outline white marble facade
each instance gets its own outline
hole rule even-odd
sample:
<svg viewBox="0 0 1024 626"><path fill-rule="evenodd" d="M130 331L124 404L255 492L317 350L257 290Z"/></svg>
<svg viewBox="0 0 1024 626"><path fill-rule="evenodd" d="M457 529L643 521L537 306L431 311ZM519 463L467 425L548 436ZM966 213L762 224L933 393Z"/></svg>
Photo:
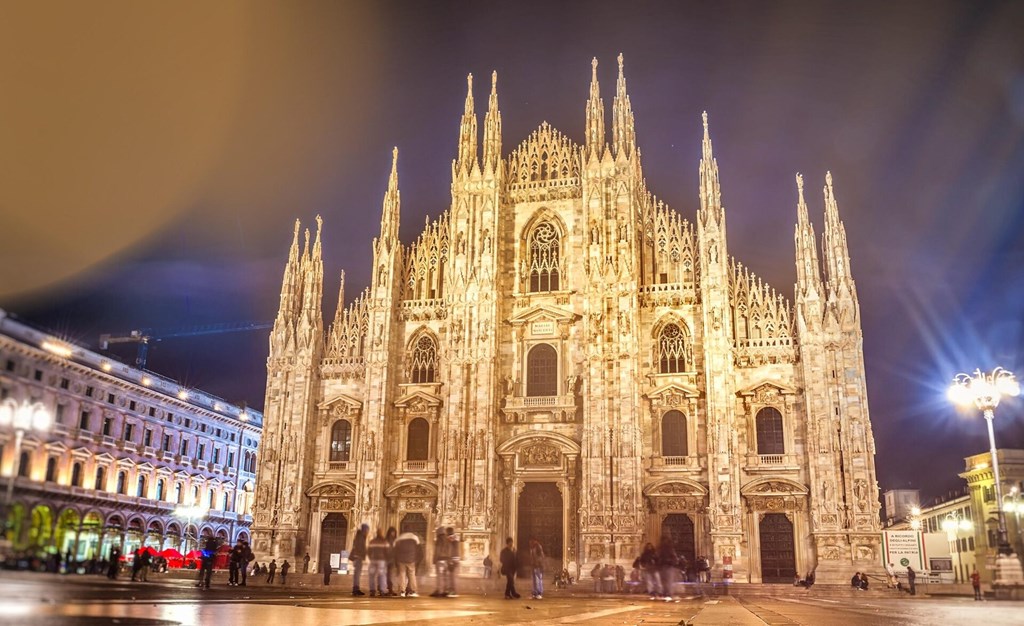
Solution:
<svg viewBox="0 0 1024 626"><path fill-rule="evenodd" d="M373 255L372 285L351 301L344 297L344 275L333 322L323 325L320 220L302 244L296 223L268 360L266 427L259 460L254 542L259 554L290 558L308 551L316 560L348 546L357 525L408 527L429 534L438 526L455 526L463 536L471 570L510 537L539 534L554 557L575 573L609 561L630 564L642 545L668 531L683 554L708 556L719 576L730 568L735 581L776 581L817 567L819 581L878 564L879 506L865 384L859 306L830 175L824 187L824 238L815 238L799 175L795 232L796 290L793 302L756 277L729 248L718 171L705 115L697 215L690 221L651 194L644 179L621 57L608 137L595 59L583 143L577 143L545 123L508 154L503 149L495 74L479 138L471 78L452 168L452 202L410 245L398 241L400 199L396 148Z"/></svg>

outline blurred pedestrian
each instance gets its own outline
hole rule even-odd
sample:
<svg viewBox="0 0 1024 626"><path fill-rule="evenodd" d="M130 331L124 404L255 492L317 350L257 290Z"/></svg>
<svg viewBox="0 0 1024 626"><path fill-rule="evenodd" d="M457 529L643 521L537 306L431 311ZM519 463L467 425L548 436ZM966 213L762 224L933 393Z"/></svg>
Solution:
<svg viewBox="0 0 1024 626"><path fill-rule="evenodd" d="M510 599L519 598L520 594L516 591L514 581L517 573L518 563L516 552L514 548L513 538L509 537L506 540L506 544L499 556L501 566L500 573L506 577L505 599Z"/></svg>
<svg viewBox="0 0 1024 626"><path fill-rule="evenodd" d="M360 589L360 578L364 561L367 555L367 534L369 530L369 525L364 523L360 527L354 536L352 548L349 555L349 559L353 564L353 583L352 596L362 596L366 594Z"/></svg>
<svg viewBox="0 0 1024 626"><path fill-rule="evenodd" d="M538 600L543 598L543 578L545 553L542 545L537 539L531 538L529 542L529 554L530 564L532 571L532 598Z"/></svg>
<svg viewBox="0 0 1024 626"><path fill-rule="evenodd" d="M419 557L420 539L416 534L407 531L397 536L393 549L394 559L397 565L397 572L398 594L407 597L418 597L416 566Z"/></svg>
<svg viewBox="0 0 1024 626"><path fill-rule="evenodd" d="M308 552L306 552L303 558L303 574L308 574L309 570L310 556Z"/></svg>
<svg viewBox="0 0 1024 626"><path fill-rule="evenodd" d="M272 559L272 560L268 567L268 572L267 583L271 585L274 581L277 569L276 559Z"/></svg>
<svg viewBox="0 0 1024 626"><path fill-rule="evenodd" d="M378 529L374 538L369 542L367 550L367 559L369 563L369 597L377 596L382 597L386 594L387 578L388 544L382 530Z"/></svg>

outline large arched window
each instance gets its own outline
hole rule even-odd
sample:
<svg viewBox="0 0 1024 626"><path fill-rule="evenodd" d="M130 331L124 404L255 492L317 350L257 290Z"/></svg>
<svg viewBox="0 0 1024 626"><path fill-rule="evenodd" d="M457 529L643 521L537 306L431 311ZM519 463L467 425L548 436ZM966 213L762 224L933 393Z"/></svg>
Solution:
<svg viewBox="0 0 1024 626"><path fill-rule="evenodd" d="M95 483L95 489L100 490L106 489L106 481L105 468L101 466L96 468Z"/></svg>
<svg viewBox="0 0 1024 626"><path fill-rule="evenodd" d="M338 420L332 428L331 435L330 462L345 462L350 460L351 448L351 438L352 432L351 423L347 420Z"/></svg>
<svg viewBox="0 0 1024 626"><path fill-rule="evenodd" d="M777 409L770 407L765 407L758 412L755 419L756 428L757 450L758 455L779 454L784 454L783 416Z"/></svg>
<svg viewBox="0 0 1024 626"><path fill-rule="evenodd" d="M542 222L533 229L528 239L529 260L530 292L558 291L560 283L559 267L560 251L560 240L558 232L550 222Z"/></svg>
<svg viewBox="0 0 1024 626"><path fill-rule="evenodd" d="M57 459L54 457L49 457L47 461L45 480L47 482L55 482L57 477Z"/></svg>
<svg viewBox="0 0 1024 626"><path fill-rule="evenodd" d="M147 487L147 481L145 476L140 475L137 480L136 496L141 498L142 497L146 497Z"/></svg>
<svg viewBox="0 0 1024 626"><path fill-rule="evenodd" d="M553 347L547 344L538 344L531 349L527 358L527 383L526 396L554 396L558 394L558 381L557 352Z"/></svg>
<svg viewBox="0 0 1024 626"><path fill-rule="evenodd" d="M159 501L163 501L165 497L165 479L159 479L156 486L156 499Z"/></svg>
<svg viewBox="0 0 1024 626"><path fill-rule="evenodd" d="M124 471L119 471L117 478L116 493L124 495L127 495L127 473Z"/></svg>
<svg viewBox="0 0 1024 626"><path fill-rule="evenodd" d="M214 489L209 489L208 494L207 505L210 510L215 508L216 495Z"/></svg>
<svg viewBox="0 0 1024 626"><path fill-rule="evenodd" d="M423 383L430 383L435 382L437 366L437 349L434 341L429 335L423 335L417 340L413 350L411 362L410 377L411 382L416 384Z"/></svg>
<svg viewBox="0 0 1024 626"><path fill-rule="evenodd" d="M406 460L411 461L426 461L429 457L429 446L430 426L426 419L420 418L414 418L409 424L407 445Z"/></svg>
<svg viewBox="0 0 1024 626"><path fill-rule="evenodd" d="M677 373L686 371L687 338L681 327L673 322L665 326L659 334L656 348L659 373Z"/></svg>
<svg viewBox="0 0 1024 626"><path fill-rule="evenodd" d="M31 467L31 457L29 452L21 452L19 460L18 476L21 477L26 478L30 475Z"/></svg>
<svg viewBox="0 0 1024 626"><path fill-rule="evenodd" d="M688 454L687 447L687 429L686 416L679 411L673 410L664 414L662 418L662 456L685 456Z"/></svg>

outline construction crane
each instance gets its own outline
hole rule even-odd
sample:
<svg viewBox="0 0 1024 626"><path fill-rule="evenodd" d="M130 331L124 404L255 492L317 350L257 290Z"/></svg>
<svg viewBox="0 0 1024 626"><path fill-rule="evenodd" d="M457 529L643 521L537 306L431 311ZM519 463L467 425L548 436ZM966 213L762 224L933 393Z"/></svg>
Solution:
<svg viewBox="0 0 1024 626"><path fill-rule="evenodd" d="M251 322L249 323L226 323L198 326L157 332L150 329L133 330L125 334L116 335L112 334L101 334L99 340L99 348L106 351L111 344L132 343L138 343L135 366L141 369L145 369L150 345L166 339L258 330L273 328L273 322Z"/></svg>

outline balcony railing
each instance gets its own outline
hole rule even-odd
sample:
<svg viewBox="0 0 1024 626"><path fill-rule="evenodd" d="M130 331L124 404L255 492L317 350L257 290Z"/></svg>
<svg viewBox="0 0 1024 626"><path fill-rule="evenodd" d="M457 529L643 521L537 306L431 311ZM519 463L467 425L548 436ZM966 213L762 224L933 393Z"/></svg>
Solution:
<svg viewBox="0 0 1024 626"><path fill-rule="evenodd" d="M328 463L328 469L331 471L347 471L349 467L350 463L349 461L333 461Z"/></svg>
<svg viewBox="0 0 1024 626"><path fill-rule="evenodd" d="M780 454L765 454L763 455L759 455L759 465L784 465L784 455Z"/></svg>
<svg viewBox="0 0 1024 626"><path fill-rule="evenodd" d="M663 457L665 466L683 466L688 465L688 457L684 456L666 456Z"/></svg>

